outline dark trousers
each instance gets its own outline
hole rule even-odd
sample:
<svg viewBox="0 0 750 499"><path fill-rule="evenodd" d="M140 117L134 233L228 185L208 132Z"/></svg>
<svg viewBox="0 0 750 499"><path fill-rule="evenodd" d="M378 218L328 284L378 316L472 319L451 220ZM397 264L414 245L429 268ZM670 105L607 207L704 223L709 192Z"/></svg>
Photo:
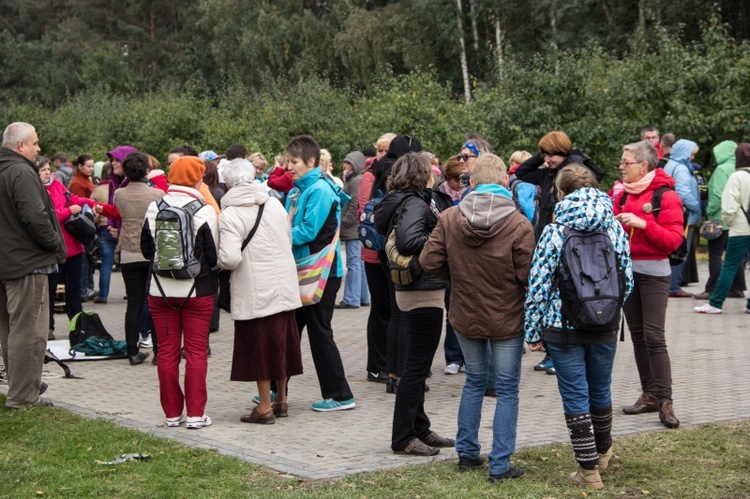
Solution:
<svg viewBox="0 0 750 499"><path fill-rule="evenodd" d="M55 302L56 290L58 283L59 277L59 273L55 272L47 275L48 280L48 284L49 318L49 330L54 330L55 328L54 308Z"/></svg>
<svg viewBox="0 0 750 499"><path fill-rule="evenodd" d="M635 359L641 381L642 391L657 397L659 402L672 401L671 365L665 338L665 322L670 276L656 277L634 272L634 287L623 308L633 343Z"/></svg>
<svg viewBox="0 0 750 499"><path fill-rule="evenodd" d="M446 290L445 296L446 318L446 331L443 345L444 349L446 365L453 363L457 364L461 367L464 363L463 353L462 351L454 330L447 317L447 314L450 309L450 296L451 290L450 286ZM493 382L491 386L495 386Z"/></svg>
<svg viewBox="0 0 750 499"><path fill-rule="evenodd" d="M395 297L395 286L391 280L387 278L389 297L391 305L391 311L387 334L387 360L386 364L388 373L395 373L399 378L403 375L405 368L408 346L408 335L407 314L399 309ZM380 263L387 277L388 271L385 262Z"/></svg>
<svg viewBox="0 0 750 499"><path fill-rule="evenodd" d="M334 340L331 324L337 293L343 280L339 277L329 277L320 302L314 305L302 307L297 310L296 317L300 336L306 325L310 343L310 347L323 398L339 401L345 401L353 398L345 373L339 350Z"/></svg>
<svg viewBox="0 0 750 499"><path fill-rule="evenodd" d="M387 334L391 311L391 303L388 285L388 278L380 264L364 262L365 273L371 300L371 306L367 324L367 371L374 373L386 372L387 367L386 363L387 355Z"/></svg>
<svg viewBox="0 0 750 499"><path fill-rule="evenodd" d="M719 238L708 241L709 271L709 277L705 286L705 292L712 293L716 288L723 262L723 257L728 240L728 230L724 230ZM735 275L730 290L743 292L746 288L744 273L744 267L740 266Z"/></svg>
<svg viewBox="0 0 750 499"><path fill-rule="evenodd" d="M135 262L129 263L121 264L121 271L125 286L127 297L127 301L125 317L125 332L128 356L132 356L139 353L138 342L140 338L141 321L144 308L144 300L146 299L150 282L150 272L151 264L148 262ZM152 325L149 329L154 330Z"/></svg>
<svg viewBox="0 0 750 499"><path fill-rule="evenodd" d="M401 450L414 438L421 438L430 433L430 421L424 410L425 381L428 376L434 357L440 342L443 318L443 310L439 308L419 308L407 313L408 333L407 359L404 373L399 383L394 410L392 434L392 450Z"/></svg>
<svg viewBox="0 0 750 499"><path fill-rule="evenodd" d="M81 284L81 276L83 259L86 255L83 253L67 258L64 264L59 264L59 280L64 283L66 303L65 308L66 314L70 320L78 313L82 311Z"/></svg>

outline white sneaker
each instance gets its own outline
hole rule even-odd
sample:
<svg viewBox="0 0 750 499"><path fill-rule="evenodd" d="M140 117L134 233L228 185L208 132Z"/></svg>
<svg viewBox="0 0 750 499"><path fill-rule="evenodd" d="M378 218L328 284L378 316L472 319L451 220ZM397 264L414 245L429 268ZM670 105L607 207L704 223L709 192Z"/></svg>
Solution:
<svg viewBox="0 0 750 499"><path fill-rule="evenodd" d="M211 417L205 415L201 417L188 417L186 424L187 429L199 429L207 426L211 426L212 422Z"/></svg>
<svg viewBox="0 0 750 499"><path fill-rule="evenodd" d="M699 307L694 307L694 310L699 313L708 314L721 314L723 310L718 308L711 306L709 302L704 305Z"/></svg>
<svg viewBox="0 0 750 499"><path fill-rule="evenodd" d="M180 416L173 418L166 418L166 426L169 427L178 427L186 421L184 414L181 414Z"/></svg>
<svg viewBox="0 0 750 499"><path fill-rule="evenodd" d="M750 314L750 308L745 308L744 311L744 313L749 314Z"/></svg>
<svg viewBox="0 0 750 499"><path fill-rule="evenodd" d="M138 347L148 348L152 348L153 347L153 343L150 335L145 335L147 336L141 336L138 342Z"/></svg>
<svg viewBox="0 0 750 499"><path fill-rule="evenodd" d="M445 367L444 372L447 375L454 375L459 373L461 368L460 364L454 363L450 363Z"/></svg>

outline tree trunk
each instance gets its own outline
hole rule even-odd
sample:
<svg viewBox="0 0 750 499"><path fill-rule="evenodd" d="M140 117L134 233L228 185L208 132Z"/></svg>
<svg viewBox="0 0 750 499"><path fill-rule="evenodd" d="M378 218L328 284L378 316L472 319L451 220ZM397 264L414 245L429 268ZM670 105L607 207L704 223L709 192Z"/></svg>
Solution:
<svg viewBox="0 0 750 499"><path fill-rule="evenodd" d="M477 24L475 4L475 0L469 0L470 12L473 40L474 50L478 52L479 48L479 41Z"/></svg>
<svg viewBox="0 0 750 499"><path fill-rule="evenodd" d="M497 63L498 67L498 72L499 80L503 80L503 69L504 59L502 43L503 38L500 24L500 20L499 16L494 16L495 28L495 35Z"/></svg>
<svg viewBox="0 0 750 499"><path fill-rule="evenodd" d="M645 0L639 0L638 5L638 26L641 33L645 33L646 27L646 19L645 10L648 6Z"/></svg>
<svg viewBox="0 0 750 499"><path fill-rule="evenodd" d="M550 18L551 40L551 45L552 51L555 61L555 76L559 76L559 69L558 50L559 48L557 42L557 0L552 0L550 4Z"/></svg>
<svg viewBox="0 0 750 499"><path fill-rule="evenodd" d="M470 82L466 52L465 42L462 18L462 7L461 0L456 0L457 8L457 18L460 47L460 58L464 87L464 93L466 105L471 102L471 93Z"/></svg>

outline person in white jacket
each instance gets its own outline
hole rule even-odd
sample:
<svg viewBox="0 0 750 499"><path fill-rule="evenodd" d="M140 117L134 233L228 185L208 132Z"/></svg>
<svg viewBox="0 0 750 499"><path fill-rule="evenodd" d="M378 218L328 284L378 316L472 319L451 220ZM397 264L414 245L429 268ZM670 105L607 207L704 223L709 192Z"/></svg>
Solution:
<svg viewBox="0 0 750 499"><path fill-rule="evenodd" d="M161 201L172 207L186 207L196 200L201 203L192 218L195 237L193 255L200 264L200 271L195 279L178 279L154 273L149 290L148 303L152 316L159 348L157 358L160 398L168 427L177 427L186 422L187 429L197 429L211 425L211 418L205 414L207 395L206 381L208 336L218 282L216 273L217 265L218 222L216 213L210 205L206 205L199 190L205 170L203 161L197 157L183 156L174 161L170 167L168 177L170 185L166 194L161 200L152 202L147 210L141 236L141 250L144 257L153 262L155 257L159 258L160 249L154 241L159 238L156 228L156 219ZM184 347L186 362L183 393L180 383L181 347ZM187 411L187 421L182 410Z"/></svg>
<svg viewBox="0 0 750 499"><path fill-rule="evenodd" d="M745 142L739 145L735 152L736 161L735 170L730 176L722 194L722 220L729 229L729 235L725 257L717 284L707 304L695 308L696 312L707 314L722 314L722 307L730 289L735 276L744 256L750 248L750 186L750 143ZM750 314L750 299L748 299L745 307L744 312Z"/></svg>
<svg viewBox="0 0 750 499"><path fill-rule="evenodd" d="M229 189L222 199L222 208L219 225L219 266L230 271L231 314L235 325L234 349L230 379L234 381L256 381L259 394L259 405L249 414L241 416L240 420L247 423L272 424L277 417L288 417L288 406L286 396L287 378L303 373L299 337L295 311L301 306L295 261L292 252L291 229L285 209L277 199L270 197L263 185L255 182L255 167L246 159L235 159L224 165L223 178ZM275 400L271 400L271 379L276 381Z"/></svg>

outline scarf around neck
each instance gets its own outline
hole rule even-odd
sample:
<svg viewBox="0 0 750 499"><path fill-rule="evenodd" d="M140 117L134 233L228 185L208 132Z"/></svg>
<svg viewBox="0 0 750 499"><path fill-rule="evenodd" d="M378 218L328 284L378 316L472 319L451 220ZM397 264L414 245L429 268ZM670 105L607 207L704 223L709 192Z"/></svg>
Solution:
<svg viewBox="0 0 750 499"><path fill-rule="evenodd" d="M623 182L624 188L627 193L636 195L642 193L650 185L654 178L656 173L654 169L648 173L643 177L639 180L634 182Z"/></svg>

